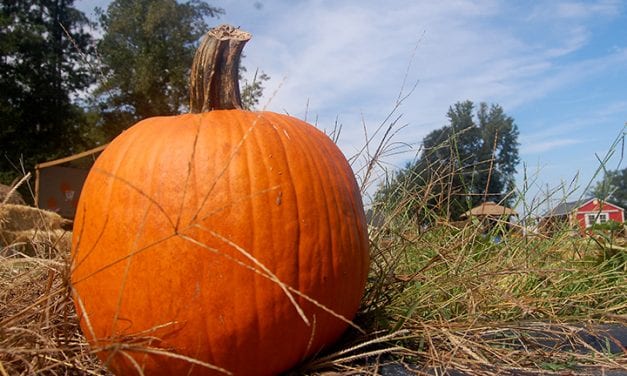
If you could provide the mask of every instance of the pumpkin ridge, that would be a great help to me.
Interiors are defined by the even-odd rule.
[[[211,164],[212,158],[217,158],[217,152],[213,150],[214,145],[211,143],[212,135],[206,133],[211,132],[211,128],[216,122],[212,113],[202,113],[200,114],[188,114],[187,116],[193,117],[196,130],[194,137],[194,148],[188,159],[188,172],[186,176],[186,186],[185,199],[180,206],[178,232],[182,234],[201,224],[215,213],[205,213],[200,217],[203,209],[209,200],[215,188],[220,182],[221,176],[216,175],[214,180],[206,182],[202,182],[203,176],[212,172],[207,165]],[[187,189],[199,190],[197,186],[203,184],[209,187],[207,191],[195,196],[188,196]],[[204,155],[212,150],[213,155]],[[205,153],[201,153],[204,149]]]
[[[337,201],[336,197],[329,194],[327,187],[323,184],[311,186],[317,190],[313,197],[326,196],[325,202],[314,205],[318,208],[322,207],[326,209],[323,215],[318,216],[317,233],[324,229],[327,235],[320,235],[328,242],[323,246],[319,243],[310,245],[317,249],[328,249],[328,254],[322,260],[333,260],[336,252],[342,252],[334,245],[333,233],[330,229],[330,223],[333,217],[330,213],[329,201]],[[290,139],[295,145],[311,145],[312,139],[318,139],[322,133],[311,125],[287,124],[287,117],[276,115],[271,116],[283,130],[289,131]],[[328,154],[321,159],[317,159],[310,155],[311,148],[307,147],[299,150],[301,160],[306,168],[302,169],[311,176],[303,180],[317,182],[323,181],[327,182],[333,181],[333,175],[325,166]],[[336,306],[338,302],[330,301],[326,295],[311,295],[310,291],[311,285],[299,286],[299,295],[304,300],[309,300],[308,304],[316,304],[329,311],[341,317],[346,314],[342,305]],[[311,274],[325,273],[331,266],[331,272],[335,272],[335,265],[330,265],[313,261],[314,265],[318,264],[320,268]],[[310,248],[303,249],[309,245],[301,242],[298,253],[308,255],[309,260],[317,258]],[[335,273],[327,277],[335,281],[339,276]],[[319,347],[313,351],[320,351]],[[315,328],[315,330],[324,328]]]
[[[248,250],[244,247],[244,251],[248,252],[252,260],[247,260],[247,265],[267,276],[263,277],[258,273],[254,273],[248,277],[255,282],[251,283],[251,303],[258,312],[263,312],[268,309],[264,306],[263,291],[259,291],[259,278],[269,278],[273,275],[281,282],[280,278],[275,274],[268,274],[274,272],[271,265],[266,265],[266,261],[262,257],[266,252],[257,248],[267,246],[267,244],[259,244],[258,235],[255,231],[259,213],[258,201],[263,199],[265,195],[254,196],[255,183],[262,178],[263,171],[256,171],[257,162],[252,154],[258,154],[258,146],[254,132],[257,124],[257,118],[254,124],[248,124],[247,116],[238,116],[234,113],[228,112],[231,133],[231,140],[243,164],[246,185],[243,196],[247,198],[246,203],[247,216],[256,224],[246,229],[249,233],[250,242]],[[263,325],[261,316],[254,316],[250,323],[250,332],[255,333],[255,340],[259,341]],[[236,336],[238,349],[245,344],[246,336]],[[239,174],[235,171],[230,171],[236,180]],[[264,223],[263,226],[271,225],[271,223]],[[262,266],[255,265],[257,262]]]
[[[214,180],[209,182],[209,189],[202,198],[199,204],[194,213],[189,220],[185,227],[186,229],[192,227],[196,224],[202,222],[205,218],[199,220],[199,216],[217,185],[220,179],[227,169],[227,165],[225,165],[223,169],[220,173],[215,176]],[[201,113],[198,115],[201,123],[205,125],[202,129],[199,126],[199,132],[208,132],[206,123],[210,124],[214,122],[212,113]],[[200,171],[201,175],[205,173],[205,171]],[[206,161],[199,161],[199,163],[203,163]],[[195,159],[192,163],[196,164]]]
[[[128,163],[134,163],[138,156],[136,150],[147,150],[137,145],[152,141],[155,137],[158,141],[163,138],[154,136],[149,140],[145,140],[141,135],[143,128],[151,128],[159,125],[160,121],[168,117],[159,117],[144,120],[138,123],[137,127],[133,127],[123,133],[120,138],[115,140],[100,154],[106,158],[114,158],[110,155],[118,156],[112,169],[108,170],[101,169],[99,164],[95,164],[92,169],[106,175],[110,179],[117,180],[122,183],[133,191],[149,201],[153,202],[158,209],[162,213],[174,230],[176,225],[165,208],[159,202],[156,197],[152,196],[152,192],[145,192],[142,186],[143,181],[135,182],[121,175],[123,171],[123,166]],[[109,194],[107,197],[111,196],[114,184],[110,181],[106,184],[109,189]],[[122,152],[116,150],[116,148],[121,148],[124,147]],[[155,158],[150,158],[151,162],[155,164]],[[151,144],[150,149],[154,149]],[[145,159],[146,158],[142,158],[142,163]],[[111,163],[108,160],[107,165]],[[140,132],[140,136],[136,135]],[[106,202],[110,202],[107,198]]]
[[[134,257],[127,257],[120,283],[116,307],[114,311],[114,315],[111,320],[112,322],[111,332],[115,334],[117,331],[117,327],[120,320],[120,316],[123,304],[124,295],[126,291],[126,287],[129,278],[131,265]],[[135,234],[129,254],[134,254],[138,243],[143,233],[148,213],[150,212],[151,202],[149,201],[145,210],[142,221],[138,230]],[[121,329],[122,333],[125,330]]]
[[[299,199],[300,198],[295,186],[291,185],[295,202],[294,205],[296,209],[295,212],[297,223],[297,227],[296,249],[295,253],[296,257],[295,263],[297,266],[296,284],[295,288],[300,292],[306,294],[309,287],[303,283],[301,272],[303,260],[307,261],[307,257],[303,254],[307,254],[309,250],[304,249],[305,244],[301,241],[303,228],[302,226],[305,219],[302,216],[301,210],[302,204]],[[295,176],[293,164],[291,163],[287,153],[287,146],[283,136],[290,137],[283,133],[286,129],[290,129],[283,121],[281,117],[271,113],[263,113],[270,118],[268,119],[281,145],[281,149],[290,181],[293,181],[292,176]],[[307,302],[301,297],[299,300],[301,306]],[[297,171],[296,174],[302,174],[302,171]],[[282,128],[277,130],[276,126]],[[301,130],[295,130],[296,133]],[[302,145],[301,141],[298,145]],[[310,173],[310,171],[305,172]]]
[[[269,203],[270,207],[279,206],[282,211],[289,210],[293,215],[292,221],[296,224],[289,234],[293,233],[289,240],[290,243],[284,247],[285,251],[289,253],[280,263],[289,262],[289,269],[295,273],[290,276],[290,280],[285,282],[287,287],[298,291],[302,291],[302,287],[300,283],[300,240],[301,236],[300,217],[300,213],[298,209],[299,197],[292,182],[294,173],[289,159],[286,154],[284,141],[281,134],[275,124],[275,119],[269,118],[267,113],[260,112],[257,117],[262,120],[264,129],[270,132],[273,144],[275,144],[270,151],[273,155],[273,160],[277,162],[277,165],[280,170],[276,179],[284,180],[287,184],[281,183],[278,194],[273,202]],[[306,326],[311,326],[310,320],[305,313],[304,308],[305,301],[298,296],[294,296],[294,308],[297,312]],[[286,239],[277,239],[274,231],[273,233],[273,243],[281,244]],[[267,153],[265,150],[260,153],[265,157]],[[290,223],[283,223],[285,230]],[[272,173],[267,176],[271,177]],[[281,265],[277,264],[277,268]]]
[[[294,244],[295,248],[293,264],[297,267],[295,269],[296,273],[293,279],[297,286],[291,286],[297,289],[297,291],[302,291],[303,287],[301,280],[300,266],[301,258],[301,214],[299,210],[299,197],[293,184],[289,184],[289,186],[280,188],[282,193],[288,189],[290,190],[289,195],[294,202],[293,204],[295,209],[293,212],[295,217],[294,220],[296,223]],[[277,128],[274,122],[275,119],[268,119],[268,113],[260,112],[259,117],[263,118],[267,122],[280,146],[277,150],[281,153],[281,160],[287,170],[281,172],[286,176],[284,178],[288,181],[293,181],[294,173],[286,152],[286,146],[281,134]],[[305,302],[300,298],[298,304],[302,307]],[[279,199],[283,200],[283,195],[281,195]]]
[[[299,199],[291,182],[293,173],[290,168],[289,160],[285,154],[285,146],[279,132],[274,125],[273,120],[268,118],[266,113],[249,113],[251,119],[258,134],[250,133],[250,142],[254,144],[255,148],[247,147],[248,163],[255,168],[249,169],[252,183],[263,179],[266,187],[272,186],[275,182],[278,186],[279,194],[275,200],[269,195],[261,196],[266,201],[262,204],[259,200],[254,206],[262,205],[263,209],[278,206],[284,211],[288,207],[294,206],[294,209],[289,209],[298,219],[299,214],[295,202]],[[299,315],[306,325],[310,325],[309,320],[304,313],[302,300],[291,293],[288,289],[293,288],[295,282],[300,292],[299,280],[297,276],[290,275],[289,279],[282,278],[281,264],[289,261],[288,270],[299,272],[298,263],[290,259],[296,254],[298,260],[299,226],[295,226],[296,237],[293,243],[294,248],[288,245],[282,246],[286,239],[280,239],[279,231],[288,224],[280,222],[275,224],[272,220],[267,223],[267,232],[270,237],[267,241],[253,246],[253,249],[272,247],[271,253],[280,250],[287,253],[284,258],[273,262],[271,269],[280,282],[288,288],[282,294],[287,295],[292,302],[292,309]],[[268,152],[274,154],[278,152],[281,156],[278,167],[283,172],[278,176],[271,174],[266,165],[262,167],[258,162],[258,156],[266,157]],[[269,309],[257,301],[257,308],[261,311]],[[283,195],[295,203],[276,201],[282,200]],[[285,234],[292,244],[292,230]],[[246,124],[250,123],[250,119],[246,119]],[[266,136],[268,132],[275,136]],[[261,253],[268,253],[267,249]],[[277,154],[275,160],[279,159]]]
[[[186,204],[187,196],[187,192],[189,188],[190,180],[192,176],[196,171],[196,149],[197,149],[200,136],[201,128],[201,124],[202,118],[198,116],[194,116],[192,119],[193,121],[193,125],[196,129],[193,143],[191,152],[188,161],[188,167],[184,185],[183,195],[182,196],[178,213],[174,227],[175,232],[179,233],[178,232],[180,228],[180,223],[183,213],[184,208]]]
[[[313,126],[307,125],[307,127],[299,128],[298,131],[290,133],[296,138],[301,136],[308,142],[313,139],[318,139],[322,136],[324,136],[317,145],[323,152],[325,164],[320,159],[308,158],[308,164],[313,164],[319,175],[318,176],[319,181],[334,181],[334,176],[339,176],[343,182],[347,182],[346,171],[352,172],[348,164],[339,159],[337,150],[332,148],[333,144],[326,137],[322,132]],[[336,261],[335,253],[342,254],[346,250],[338,249],[334,237],[344,237],[347,230],[347,225],[341,223],[346,220],[343,216],[345,208],[339,204],[344,200],[340,200],[338,195],[347,195],[352,192],[341,184],[337,187],[331,187],[321,186],[327,199],[324,204],[327,204],[332,201],[333,205],[322,205],[327,209],[327,222],[336,221],[342,234],[337,234],[333,231],[329,233],[329,244],[330,260]],[[318,300],[319,302],[341,316],[345,313],[345,307],[350,304],[347,302],[342,302],[338,307],[333,307],[332,302],[327,302]],[[349,244],[343,244],[352,248],[351,253],[360,248],[364,241],[362,232],[362,236],[358,237],[351,236]],[[356,205],[350,205],[351,213],[354,219],[350,222],[354,224],[359,223],[360,216],[356,212]],[[329,278],[339,278],[337,271],[340,265],[333,264],[332,269],[333,275]],[[292,131],[297,129],[293,124],[290,124]],[[356,265],[357,270],[364,269]],[[330,212],[339,214],[333,215],[329,215]],[[335,206],[335,210],[331,210],[331,206]],[[281,121],[287,121],[281,117]],[[359,204],[362,200],[359,196]],[[305,157],[306,153],[301,156]]]
[[[113,190],[112,179],[122,182],[134,192],[155,203],[158,209],[172,225],[172,222],[168,215],[158,202],[134,183],[118,175],[121,167],[135,148],[135,143],[141,140],[133,136],[137,131],[130,129],[123,139],[114,144],[110,145],[102,153],[104,156],[100,163],[96,163],[89,173],[100,174],[105,183],[105,190],[99,189],[98,191],[102,194],[101,200],[106,203],[110,203]],[[76,261],[75,268],[78,268],[91,254],[95,250],[102,235],[107,229],[109,212],[106,213],[107,218],[104,222],[97,241],[92,248],[84,256],[81,260]],[[100,168],[105,158],[113,158],[114,155],[118,157],[113,159],[113,167],[107,170]],[[104,267],[93,273],[94,274],[114,265],[116,263],[112,263]],[[89,208],[83,205],[82,208],[85,213]],[[84,221],[85,217],[84,212],[80,221]],[[79,248],[76,253],[76,257],[81,253]],[[138,123],[139,126],[142,123],[146,124],[149,120]],[[122,148],[122,151],[116,151],[116,148]],[[84,230],[83,225],[80,230]],[[81,240],[77,238],[77,243]]]
[[[345,220],[349,219],[345,216],[350,213],[344,213],[345,208],[341,203],[340,197],[344,197],[348,192],[338,192],[345,189],[345,184],[338,184],[338,186],[333,189],[325,189],[327,200],[331,201],[334,207],[328,209],[330,220],[338,223],[334,226],[329,223],[331,227],[337,227],[342,233],[340,237],[344,237]],[[319,146],[327,157],[329,163],[324,165],[322,168],[324,171],[327,179],[331,176],[336,176],[343,180],[344,180],[342,173],[344,169],[340,168],[336,153],[332,149],[328,147],[327,142],[320,142]],[[335,249],[335,239],[331,239],[331,250],[337,252],[342,252],[342,250]],[[333,273],[337,275],[339,267],[335,262],[333,268]],[[332,238],[338,236],[336,232],[330,230]],[[330,257],[331,260],[337,261],[337,257]]]
[[[329,193],[329,188],[334,189],[336,187],[327,187],[323,182],[333,181],[323,164],[328,159],[328,155],[324,155],[324,158],[316,158],[312,155],[310,147],[305,150],[301,150],[301,157],[305,160],[308,167],[310,175],[309,180],[318,183],[310,187],[317,190],[311,195],[320,201],[315,204],[316,209],[322,209],[321,214],[317,215],[317,221],[318,231],[322,231],[324,235],[320,237],[325,240],[326,244],[317,243],[316,247],[320,249],[326,249],[328,253],[323,260],[332,260],[334,251],[333,242],[333,233],[330,222],[331,213],[336,205],[334,197]],[[288,127],[286,123],[286,119],[281,119],[283,122],[283,127],[289,130],[291,137],[297,139],[300,144],[310,145],[312,137],[319,136],[312,132],[309,125],[301,127]],[[327,271],[328,265],[321,265],[319,271],[323,272]],[[313,299],[319,300],[320,296]],[[317,147],[322,146],[318,143]],[[327,306],[328,302],[323,303]]]
[[[230,165],[239,153],[244,142],[247,138],[256,123],[251,124],[249,129],[236,144],[223,167],[217,175],[212,183],[210,188],[190,221],[191,223],[195,222],[202,211],[219,181],[228,170]],[[217,116],[225,116],[230,119],[228,115],[229,111],[223,110],[213,110],[213,111],[200,114],[205,120],[208,116],[211,122],[218,122],[219,120],[213,118]]]
[[[325,155],[333,155],[331,166],[328,166],[334,171],[330,171],[333,175],[337,176],[342,180],[344,184],[339,184],[337,189],[342,189],[343,192],[334,191],[336,204],[340,203],[338,195],[343,197],[352,196],[353,200],[347,201],[348,206],[338,207],[337,213],[342,213],[338,218],[339,229],[343,233],[335,235],[343,238],[347,236],[350,238],[349,246],[351,250],[339,250],[342,254],[348,251],[349,254],[354,254],[356,250],[360,248],[360,244],[364,243],[368,244],[367,234],[363,230],[356,225],[359,223],[365,223],[365,218],[360,213],[358,205],[363,205],[358,189],[352,190],[350,187],[358,188],[350,182],[347,175],[353,176],[352,169],[346,160],[338,154],[338,149],[332,148],[330,143],[321,143],[321,147],[324,151]],[[361,275],[357,278],[353,280],[365,280],[368,275]],[[367,253],[364,260],[358,260],[367,265]],[[355,267],[354,270],[360,271],[368,268]],[[347,227],[355,225],[357,232]],[[350,223],[346,223],[348,218]],[[349,211],[344,213],[345,209]],[[336,264],[336,268],[340,269]],[[334,260],[338,261],[335,257]]]

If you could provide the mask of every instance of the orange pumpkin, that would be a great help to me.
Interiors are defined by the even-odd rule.
[[[248,36],[230,26],[210,30],[199,51],[209,44],[214,56],[208,69],[206,61],[196,61],[193,71],[203,79],[192,81],[192,111],[212,109],[208,112],[147,119],[133,126],[114,140],[98,158],[83,187],[75,219],[71,281],[82,330],[99,357],[117,374],[159,374],[166,375],[211,374],[270,375],[285,371],[338,339],[358,310],[368,271],[368,242],[361,196],[350,166],[334,143],[318,129],[298,119],[269,112],[250,112],[220,104],[209,98],[236,98],[228,102],[238,106],[239,91],[232,81],[233,65],[239,62],[239,53]],[[200,71],[230,72],[231,84],[217,85]],[[215,96],[215,91],[231,90],[230,94]]]

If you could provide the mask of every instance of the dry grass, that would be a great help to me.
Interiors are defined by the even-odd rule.
[[[0,375],[57,374],[61,375],[84,374],[105,374],[104,370],[90,350],[78,327],[78,321],[69,293],[69,248],[66,243],[59,243],[54,239],[43,240],[39,238],[33,246],[35,253],[31,256],[16,254],[9,256],[0,256]]]
[[[80,331],[78,321],[70,295],[69,277],[71,233],[63,229],[70,223],[55,213],[5,201],[0,203],[0,376],[42,374],[61,375],[106,374],[96,357],[92,353]],[[29,178],[28,174],[9,191],[14,191]]]

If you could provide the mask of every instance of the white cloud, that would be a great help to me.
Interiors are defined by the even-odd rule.
[[[556,16],[562,18],[587,18],[601,16],[612,16],[617,14],[621,7],[621,2],[617,0],[610,0],[608,1],[591,2],[587,1],[558,3],[554,5],[557,11]]]
[[[550,97],[556,92],[580,89],[582,102],[591,95],[579,86],[593,78],[603,79],[604,71],[627,66],[627,51],[624,44],[611,51],[590,56],[582,52],[596,42],[595,26],[614,19],[626,8],[622,1],[555,1],[527,4],[495,0],[420,1],[328,0],[297,1],[261,0],[262,8],[237,0],[225,0],[217,4],[228,13],[215,23],[233,23],[254,34],[245,51],[245,64],[251,75],[258,67],[271,76],[263,103],[269,102],[268,109],[303,118],[307,110],[309,120],[318,118],[319,127],[330,129],[337,116],[343,127],[340,143],[345,153],[350,155],[364,143],[362,120],[371,131],[383,121],[393,107],[406,73],[408,77],[407,87],[419,79],[417,89],[398,111],[404,115],[400,123],[409,125],[399,134],[399,140],[415,145],[430,131],[445,125],[447,108],[458,100],[499,102],[508,114],[550,100],[558,104],[548,113],[539,111],[534,125],[544,124],[541,133],[519,122],[522,153],[537,154],[566,149],[582,140],[581,135],[572,135],[572,131],[612,118],[600,116],[592,106],[578,121],[568,114],[571,109],[581,110],[585,103],[559,107],[561,99]],[[414,155],[415,149],[406,154],[394,156],[390,162],[398,166]],[[607,100],[615,105],[614,116],[625,107],[617,101]],[[411,68],[406,68],[418,42]],[[101,3],[105,0],[82,0]]]
[[[543,153],[549,151],[554,151],[559,148],[583,143],[583,140],[574,139],[566,138],[557,138],[557,139],[541,141],[531,142],[522,143],[521,150],[520,150],[523,155]]]
[[[555,1],[538,3],[530,12],[528,19],[532,20],[537,18],[550,19],[580,20],[582,19],[600,17],[610,17],[617,16],[622,10],[625,4],[620,0],[611,0],[589,1]]]
[[[627,125],[627,100],[619,100],[612,102],[608,103],[604,106],[596,110],[595,114],[598,119],[606,120],[611,117],[615,117],[616,115],[623,116],[625,120],[625,124]]]
[[[564,44],[553,47],[549,47],[544,54],[548,58],[555,58],[567,55],[578,50],[587,44],[591,37],[589,30],[586,27],[574,25],[564,30],[562,38]]]

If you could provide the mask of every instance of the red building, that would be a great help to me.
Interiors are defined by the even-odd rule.
[[[599,224],[607,222],[610,220],[621,223],[625,222],[624,209],[616,205],[606,202],[601,201],[595,198],[591,198],[586,201],[567,202],[559,204],[555,208],[544,215],[542,219],[543,225],[549,228],[552,228],[561,223],[567,223],[573,226],[577,225],[583,231],[595,224]]]

